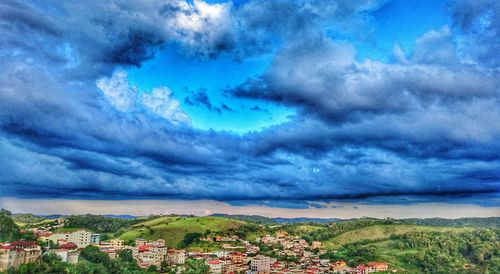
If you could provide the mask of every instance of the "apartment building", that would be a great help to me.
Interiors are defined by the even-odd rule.
[[[36,242],[28,241],[14,241],[14,242],[0,246],[0,271],[4,271],[11,267],[16,268],[23,263],[38,262],[40,257],[42,253],[41,248]]]

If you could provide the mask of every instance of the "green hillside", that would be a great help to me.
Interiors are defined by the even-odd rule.
[[[176,246],[184,237],[188,233],[204,233],[208,230],[215,232],[219,231],[224,232],[232,229],[236,229],[245,224],[245,222],[237,220],[218,217],[161,217],[155,219],[140,223],[132,226],[125,232],[119,236],[119,238],[128,241],[138,238],[142,238],[150,240],[160,239],[165,239],[168,246]]]
[[[380,225],[375,225],[352,230],[331,238],[323,243],[325,247],[337,248],[343,245],[364,240],[370,240],[368,241],[388,239],[392,235],[400,235],[411,232],[460,232],[473,230],[470,228],[442,227],[423,226],[404,224],[382,224]]]

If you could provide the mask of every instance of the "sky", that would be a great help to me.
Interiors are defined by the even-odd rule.
[[[274,207],[297,211],[296,206],[317,209],[311,201],[326,203],[338,202],[407,209],[408,204],[453,206],[459,204],[500,214],[500,2],[492,0],[463,1],[392,0],[257,0],[211,1],[195,0],[33,1],[8,0],[0,2],[0,205],[16,210],[21,201],[38,204],[42,201],[99,201],[105,204],[115,201],[169,201],[173,203],[209,201],[237,208]]]

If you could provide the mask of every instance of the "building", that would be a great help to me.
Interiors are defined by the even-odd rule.
[[[109,241],[110,245],[116,250],[122,250],[124,247],[124,241],[119,239],[113,239]]]
[[[40,240],[48,242],[51,241],[55,243],[61,243],[59,242],[67,243],[71,242],[76,244],[79,248],[83,248],[91,244],[91,234],[89,231],[83,230],[79,230],[73,232],[61,233],[53,234],[49,236],[44,236],[40,237]]]
[[[135,240],[135,245],[136,247],[145,246],[147,244],[147,240],[140,238],[139,238]]]
[[[184,250],[180,250],[170,249],[167,252],[167,261],[170,265],[185,264],[186,254]]]
[[[146,268],[153,265],[160,267],[162,262],[164,261],[167,254],[167,247],[158,247],[145,245],[141,245],[132,249],[132,254],[133,258],[137,261],[139,266]]]
[[[209,273],[212,274],[217,274],[222,273],[222,265],[220,261],[221,260],[215,259],[211,259],[207,261],[207,263],[209,267]]]
[[[317,249],[321,248],[322,244],[320,241],[312,241],[311,246],[312,249]]]
[[[275,261],[276,263],[276,259],[261,255],[257,255],[251,260],[250,269],[253,273],[270,273],[271,266]]]
[[[245,257],[244,257],[242,252],[232,252],[230,256],[231,260],[233,264],[240,264],[244,263],[244,261]]]
[[[0,246],[0,271],[4,271],[11,267],[16,268],[20,265],[32,262],[38,262],[40,257],[42,253],[41,248],[36,242],[28,241],[14,241],[14,242]]]
[[[376,262],[372,261],[367,263],[367,266],[371,267],[375,272],[380,272],[387,271],[388,269],[388,264],[384,262]]]
[[[78,263],[78,260],[80,252],[77,245],[73,243],[67,243],[62,245],[57,249],[51,249],[47,252],[53,253],[60,257],[63,262],[66,262],[74,264]]]
[[[283,230],[278,230],[280,231],[276,231],[276,237],[279,238],[287,238],[288,236],[288,232]]]
[[[151,241],[147,242],[146,243],[147,246],[156,247],[166,247],[166,244],[164,239],[159,239],[155,241]]]
[[[93,233],[91,234],[90,235],[90,244],[95,245],[99,245],[100,239],[100,234]]]

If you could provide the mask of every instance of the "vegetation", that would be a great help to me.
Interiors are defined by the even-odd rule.
[[[481,229],[479,230],[472,230],[440,232],[432,231],[411,232],[400,235],[393,235],[387,240],[363,240],[345,245],[337,250],[329,252],[320,257],[335,260],[345,260],[352,266],[375,260],[386,261],[394,267],[412,273],[500,273],[500,257],[499,249],[500,229]]]
[[[245,222],[241,221],[218,217],[162,217],[153,219],[133,225],[118,237],[131,244],[133,240],[137,238],[143,238],[148,240],[165,239],[168,246],[178,246],[184,239],[186,234],[191,233],[198,233],[203,234],[209,231],[211,231],[216,234],[230,234],[230,232],[236,232],[240,227],[244,227]]]
[[[438,218],[416,219],[406,219],[401,221],[406,223],[413,224],[429,226],[435,226],[458,227],[472,227],[495,228],[500,228],[500,217],[491,217],[487,218],[470,218],[448,219]]]
[[[19,224],[25,225],[30,224],[34,224],[39,223],[47,219],[45,219],[45,218],[31,214],[15,214],[11,216],[15,222]]]
[[[453,220],[441,219],[408,219],[404,220],[364,218],[347,221],[328,223],[292,223],[281,225],[273,223],[251,216],[246,221],[242,216],[220,217],[213,216],[203,217],[168,216],[143,219],[121,219],[90,215],[67,217],[64,229],[73,229],[84,228],[101,233],[113,233],[131,244],[135,238],[144,238],[150,240],[165,239],[168,246],[189,249],[208,251],[221,250],[223,243],[199,241],[203,237],[213,237],[217,235],[236,235],[241,238],[253,241],[259,236],[275,233],[279,230],[287,231],[290,235],[299,236],[310,242],[314,240],[322,241],[328,252],[320,257],[335,260],[346,260],[351,267],[375,260],[388,262],[392,268],[408,273],[500,273],[500,239],[499,218],[466,218]],[[157,270],[155,266],[144,270],[138,267],[129,250],[122,251],[116,260],[111,259],[97,248],[90,246],[81,251],[80,262],[75,265],[64,263],[52,254],[45,254],[39,264],[24,264],[16,270],[10,269],[6,273],[158,273],[175,273],[176,268],[164,264]],[[10,212],[3,209],[0,213],[0,241],[11,241],[21,239],[30,239],[33,235],[21,233]],[[280,257],[278,251],[283,247],[258,244],[263,254],[277,258],[281,261],[298,262],[299,258],[292,256]],[[186,273],[208,273],[208,267],[203,261],[188,259],[186,263]],[[29,221],[32,217],[27,214],[16,217]]]
[[[22,233],[19,228],[17,224],[13,220],[11,212],[3,209],[0,209],[0,242],[9,242],[22,239],[27,240],[35,240],[35,235],[31,232]]]
[[[0,214],[0,242],[2,242],[11,241],[19,238],[20,236],[19,228],[15,222],[13,221],[11,212],[3,209],[1,209]]]
[[[206,265],[204,261],[200,260],[191,259],[187,259],[185,263],[186,269],[183,273],[188,274],[207,274],[209,273],[209,269],[208,265]]]
[[[374,225],[362,228],[351,230],[331,238],[323,242],[324,247],[338,248],[343,245],[363,240],[379,240],[388,239],[392,235],[400,235],[412,232],[459,232],[471,230],[467,228],[441,227],[433,227],[412,225],[400,224],[385,224],[383,225]]]
[[[88,214],[86,215],[76,215],[67,217],[65,221],[65,228],[83,228],[99,233],[118,233],[122,232],[126,229],[135,224],[145,221],[141,219],[125,219],[106,217],[98,215],[92,215]]]

